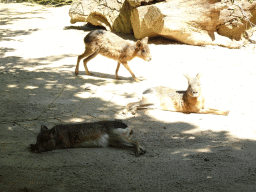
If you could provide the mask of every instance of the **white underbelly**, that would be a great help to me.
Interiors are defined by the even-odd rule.
[[[82,147],[86,148],[93,147],[107,147],[109,144],[109,135],[107,134],[105,134],[103,135],[99,138],[95,140],[84,141],[74,146],[75,147]]]

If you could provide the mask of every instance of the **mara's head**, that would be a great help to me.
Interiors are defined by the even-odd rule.
[[[55,148],[55,142],[54,135],[56,134],[56,130],[55,129],[49,130],[46,126],[42,125],[41,128],[41,130],[37,137],[37,143],[35,144],[31,144],[30,147],[31,151],[36,152],[42,152],[51,150]]]
[[[142,40],[138,40],[136,43],[136,48],[138,49],[137,56],[141,58],[146,61],[150,61],[151,60],[151,56],[150,51],[148,44],[148,37],[143,38]]]
[[[202,74],[201,72],[197,74],[196,77],[193,78],[188,75],[189,74],[184,74],[184,75],[188,80],[188,87],[187,92],[189,96],[194,97],[200,97],[201,93],[201,83],[200,78]]]

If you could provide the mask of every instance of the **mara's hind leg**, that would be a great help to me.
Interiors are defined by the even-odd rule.
[[[122,113],[125,114],[127,114],[129,110],[130,110],[133,115],[135,115],[138,109],[144,109],[149,107],[150,106],[155,105],[155,104],[154,100],[152,103],[150,96],[149,98],[145,97],[141,97],[143,98],[139,101],[138,102],[134,102],[127,104],[126,108],[124,109]]]
[[[130,109],[133,109],[131,111],[133,115],[135,115],[138,107],[139,106],[141,105],[141,101],[136,102],[128,103],[126,107],[122,112],[123,114],[127,114]]]
[[[229,111],[223,111],[216,109],[209,108],[207,109],[202,109],[197,113],[206,114],[210,114],[223,115],[227,116],[229,113]]]
[[[75,70],[75,74],[78,75],[79,71],[79,64],[81,60],[82,59],[91,55],[94,53],[90,48],[85,47],[85,49],[84,53],[78,56],[77,63]]]
[[[98,52],[94,52],[93,54],[89,56],[85,59],[83,61],[85,70],[87,75],[92,75],[94,74],[90,73],[87,67],[87,62],[94,58],[98,55]]]
[[[126,147],[133,148],[135,152],[135,156],[138,157],[143,154],[146,153],[146,150],[141,147],[138,143],[137,141],[132,141],[134,140],[129,139],[133,133],[133,131],[130,132],[128,136],[129,137],[126,137],[122,134],[115,131],[110,134],[110,145],[118,147]]]

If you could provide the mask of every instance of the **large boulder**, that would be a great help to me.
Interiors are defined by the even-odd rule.
[[[92,24],[96,26],[102,26],[106,28],[108,30],[127,33],[132,33],[132,29],[130,19],[130,13],[131,7],[129,3],[125,0],[78,0],[73,3],[69,11],[69,14],[71,18],[70,22],[73,24],[77,22],[87,22]]]
[[[220,25],[220,11],[228,8],[228,4],[217,2],[210,0],[195,0],[191,1],[177,0],[173,0],[163,3],[159,3],[146,6],[137,7],[136,9],[132,9],[131,16],[131,21],[133,28],[134,34],[137,39],[140,39],[146,36],[152,37],[155,36],[162,36],[188,44],[193,45],[218,45],[227,47],[232,48],[237,48],[241,46],[241,42],[234,41],[227,37],[220,36],[217,32],[217,26]]]
[[[69,14],[70,14],[72,23],[81,21],[103,26],[108,30],[127,33],[133,33],[137,39],[141,39],[146,36],[152,37],[159,36],[163,36],[170,39],[175,40],[192,45],[218,45],[231,48],[237,48],[243,45],[243,36],[245,32],[256,20],[253,16],[255,13],[256,2],[251,3],[246,0],[236,0],[235,3],[225,0],[195,0],[191,1],[183,0],[103,0],[81,0],[72,4]]]

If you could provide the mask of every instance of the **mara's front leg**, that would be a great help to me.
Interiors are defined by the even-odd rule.
[[[120,62],[118,62],[117,67],[115,73],[115,78],[117,79],[121,79],[118,77],[118,73],[120,66]]]
[[[129,71],[133,78],[136,82],[140,82],[140,81],[134,74],[131,70],[127,63],[122,63],[125,68]]]

